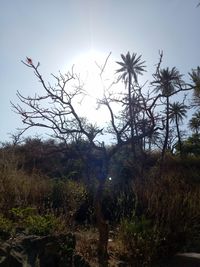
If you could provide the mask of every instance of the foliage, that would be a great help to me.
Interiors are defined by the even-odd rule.
[[[1,172],[0,173],[0,207],[2,212],[6,213],[12,208],[18,206],[25,207],[30,205],[37,206],[42,210],[44,209],[51,189],[51,183],[46,176],[42,176],[36,171],[30,175],[17,167],[17,159],[14,155],[11,159],[9,158],[10,152],[7,156],[0,154],[0,168]]]
[[[160,233],[155,226],[152,225],[151,221],[142,216],[141,218],[133,217],[131,220],[123,219],[120,225],[119,235],[124,247],[125,251],[129,258],[135,266],[150,266],[154,260],[158,258],[159,252],[159,247],[162,241]]]
[[[34,216],[29,216],[25,219],[25,223],[26,231],[29,233],[27,234],[43,235],[47,235],[52,234],[56,232],[59,232],[59,229],[61,229],[61,223],[55,216],[51,215],[39,216],[41,215],[32,215]]]
[[[147,172],[145,177],[141,181],[141,177],[135,180],[133,184],[133,189],[138,199],[139,216],[130,218],[124,218],[121,223],[120,228],[120,238],[123,244],[125,257],[129,258],[130,262],[134,260],[136,266],[154,266],[154,262],[172,257],[176,252],[185,251],[194,251],[199,252],[200,234],[199,236],[200,222],[200,190],[199,159],[193,157],[182,159],[175,157],[169,156],[165,158],[165,162],[162,179],[156,175],[158,172],[158,167],[154,166],[151,171]]]
[[[192,136],[188,137],[188,139],[183,142],[183,149],[182,147],[183,153],[184,155],[188,155],[192,156],[190,155],[196,156],[196,157],[200,155],[200,135],[198,134],[193,134]]]
[[[57,222],[54,216],[63,217],[70,225],[74,223],[76,214],[80,208],[89,198],[83,182],[89,190],[92,196],[90,206],[94,206],[99,236],[99,244],[98,249],[100,262],[104,265],[107,258],[108,226],[107,219],[117,224],[119,217],[124,216],[121,226],[121,236],[127,250],[135,261],[142,266],[150,264],[156,257],[161,248],[167,255],[180,249],[187,245],[188,236],[192,241],[192,236],[199,227],[198,222],[200,218],[199,201],[200,190],[193,185],[199,181],[199,174],[192,170],[192,174],[184,173],[186,162],[177,160],[167,153],[172,150],[174,140],[178,139],[180,156],[185,151],[186,143],[181,140],[180,122],[186,117],[185,97],[182,102],[171,103],[171,99],[179,93],[193,89],[196,97],[199,97],[199,67],[190,74],[193,84],[186,83],[177,68],[161,68],[162,54],[153,77],[154,81],[149,83],[155,88],[146,90],[146,82],[142,87],[139,83],[139,75],[143,74],[145,70],[144,61],[135,53],[127,52],[127,55],[121,54],[122,62],[116,62],[121,67],[115,72],[118,76],[117,83],[121,81],[125,90],[115,93],[110,89],[117,84],[113,82],[111,87],[105,88],[102,99],[97,100],[100,108],[103,104],[108,110],[108,129],[102,128],[82,117],[75,103],[80,103],[84,101],[85,91],[78,76],[71,71],[65,74],[52,75],[57,83],[52,85],[44,80],[39,70],[40,63],[35,64],[33,60],[29,58],[23,63],[34,72],[42,87],[41,93],[31,96],[23,96],[20,92],[16,93],[21,104],[12,104],[13,109],[20,115],[25,126],[19,133],[18,137],[31,127],[42,127],[51,131],[58,142],[51,141],[43,142],[39,139],[27,140],[21,145],[8,146],[1,150],[0,161],[0,207],[4,215],[8,215],[8,210],[12,208],[12,214],[16,220],[21,220],[29,233],[47,234],[52,232]],[[112,134],[115,144],[109,147],[99,141],[98,136],[108,133]],[[199,129],[197,112],[190,122],[190,126],[197,136]],[[160,159],[156,161],[151,151],[154,143],[158,144]],[[175,122],[177,135],[173,132],[170,124]],[[101,69],[101,79],[107,62],[108,58]],[[114,182],[108,184],[108,175],[112,176]],[[5,153],[11,153],[12,157],[5,157]],[[115,112],[115,106],[119,106],[119,112]],[[198,155],[197,149],[190,154]],[[37,208],[36,212],[31,210],[33,206]],[[97,178],[95,182],[91,182],[93,178]],[[181,223],[176,232],[176,226]],[[193,224],[189,226],[191,219]],[[187,182],[191,178],[191,183]]]
[[[82,160],[77,150],[77,145],[75,144],[66,145],[65,143],[59,143],[52,139],[45,140],[43,141],[39,138],[26,138],[23,143],[20,144],[15,147],[15,155],[18,159],[17,165],[19,169],[20,168],[31,174],[36,169],[39,173],[52,178],[66,176],[70,178],[76,179],[80,179],[84,168]],[[86,145],[83,144],[83,149],[86,149]],[[81,142],[79,145],[81,146]]]
[[[0,215],[0,239],[6,239],[12,234],[13,228],[13,224],[11,220],[5,217],[1,214]]]
[[[122,72],[121,77],[119,78],[124,80],[126,84],[129,83],[129,81],[131,75],[136,83],[138,82],[138,80],[137,75],[141,75],[145,70],[144,71],[145,66],[144,65],[145,61],[141,61],[141,55],[139,56],[138,57],[136,53],[134,53],[131,55],[129,51],[126,55],[121,54],[122,62],[117,62],[121,67],[121,68],[117,70],[117,74]]]
[[[142,206],[143,214],[147,214],[159,228],[161,232],[165,233],[166,238],[165,242],[170,254],[178,251],[183,250],[189,240],[194,240],[194,237],[199,236],[197,229],[199,229],[200,211],[200,189],[199,184],[200,180],[199,169],[199,160],[192,158],[181,159],[172,157],[165,158],[165,166],[163,172],[164,173],[161,179],[155,176],[156,172],[156,167],[153,173],[141,184],[138,180],[135,184],[135,190],[137,191],[138,201]]]
[[[29,216],[32,216],[36,214],[37,213],[37,209],[32,207],[27,207],[25,208],[20,207],[16,208],[12,208],[11,211],[10,211],[13,216],[15,220],[19,221],[23,220]]]
[[[200,188],[200,168],[198,154],[188,155],[183,158],[166,154],[164,161],[162,178],[158,176],[158,166],[159,153],[147,153],[143,161],[144,166],[142,172],[138,170],[141,164],[137,165],[137,161],[130,160],[129,146],[119,151],[113,158],[109,169],[112,180],[106,181],[102,204],[104,216],[116,231],[120,218],[122,219],[120,226],[120,239],[123,245],[123,252],[119,251],[129,262],[133,261],[140,266],[145,266],[162,258],[169,257],[178,251],[198,251],[200,240]],[[21,169],[17,168],[18,157],[13,154],[9,157],[13,151],[10,147],[10,151],[1,150],[1,185],[0,206],[3,214],[0,219],[1,238],[7,238],[12,233],[22,231],[31,234],[45,235],[55,233],[61,233],[69,226],[74,224],[76,216],[83,207],[82,213],[87,214],[88,208],[93,208],[94,190],[95,184],[88,184],[87,191],[82,182],[65,177],[53,179],[42,175],[35,170],[30,174]],[[92,163],[93,169],[99,164],[101,158],[95,157],[96,161]],[[199,137],[192,136],[199,142]],[[193,146],[197,149],[197,142]]]
[[[177,122],[182,122],[183,120],[186,116],[187,109],[188,107],[183,103],[181,103],[177,101],[178,102],[175,102],[169,105],[169,111],[170,115],[169,116],[171,121],[176,123]]]
[[[53,182],[52,194],[51,195],[52,207],[54,211],[57,215],[62,214],[66,214],[68,218],[68,223],[72,223],[72,219],[73,220],[76,213],[79,209],[82,204],[86,201],[87,195],[86,189],[82,183],[79,183],[75,181],[67,179],[58,179]]]
[[[111,179],[110,181],[108,178],[105,186],[103,204],[103,209],[105,216],[110,222],[114,224],[119,223],[121,218],[128,217],[132,216],[134,212],[136,203],[136,197],[135,193],[132,188],[133,180],[138,173],[137,169],[136,162],[131,161],[131,159],[127,158],[127,155],[131,155],[130,147],[125,147],[116,153],[111,162],[109,172]]]
[[[39,215],[36,208],[30,207],[23,208],[19,207],[17,208],[12,208],[10,212],[13,223],[13,225],[16,229],[18,231],[24,231],[28,234],[45,235],[58,233],[62,233],[66,230],[66,226],[65,226],[63,221],[58,217],[55,217],[53,214]]]
[[[36,169],[32,170],[31,173],[20,168],[18,168],[18,164],[24,163],[18,156],[17,147],[10,147],[8,151],[7,147],[0,150],[0,192],[1,190],[0,199],[0,206],[1,210],[7,217],[8,211],[12,209],[12,216],[19,217],[23,217],[28,212],[32,212],[26,208],[30,206],[33,212],[36,206],[38,210],[41,214],[45,214],[47,210],[51,210],[51,212],[57,214],[58,216],[63,215],[68,218],[69,221],[74,216],[87,197],[86,190],[83,183],[69,179],[69,177],[52,179],[42,174]],[[72,173],[73,169],[70,170]]]
[[[198,134],[200,129],[200,112],[196,112],[196,114],[195,112],[189,122],[189,126],[192,131],[196,134]]]
[[[200,101],[200,68],[198,65],[196,69],[192,69],[192,72],[190,73],[189,74],[192,81],[194,85],[193,94],[194,94],[193,105],[199,107]]]
[[[161,92],[162,96],[164,97],[168,97],[172,95],[176,88],[180,89],[181,84],[183,84],[182,76],[179,72],[176,67],[174,67],[171,69],[167,68],[161,69],[154,75],[154,79],[153,83],[155,86],[155,91],[157,92]]]

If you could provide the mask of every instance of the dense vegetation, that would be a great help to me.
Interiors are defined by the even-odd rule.
[[[104,215],[112,230],[113,245],[115,244],[115,256],[137,266],[149,266],[153,263],[166,259],[178,251],[198,251],[200,243],[199,229],[200,211],[200,163],[199,154],[187,154],[183,160],[177,155],[167,154],[165,158],[163,176],[158,178],[159,166],[158,162],[159,152],[146,153],[144,176],[137,176],[137,167],[130,158],[127,149],[116,154],[110,166],[109,173],[112,180],[107,179],[103,199],[103,209]],[[90,162],[90,155],[84,159],[76,152],[76,143],[66,147],[51,140],[42,142],[38,139],[28,139],[22,144],[16,145],[6,144],[0,148],[1,190],[0,205],[1,209],[0,224],[0,233],[1,239],[5,239],[23,230],[28,234],[37,234],[42,235],[72,231],[84,228],[91,231],[96,224],[94,208],[94,200],[97,183],[92,174],[98,166],[99,162]],[[88,255],[82,247],[81,253],[89,260],[93,257],[92,252]],[[88,143],[81,144],[87,150]]]
[[[92,255],[93,248],[79,246],[79,250],[90,262],[92,257],[98,257],[101,266],[107,266],[109,256],[124,260],[131,266],[150,266],[173,256],[178,251],[198,251],[200,240],[199,232],[200,228],[200,172],[199,168],[200,144],[200,115],[199,111],[200,97],[200,68],[193,69],[189,74],[188,83],[176,68],[161,68],[163,54],[161,53],[149,90],[139,84],[139,76],[145,72],[145,63],[136,53],[121,55],[122,61],[116,63],[121,67],[116,71],[117,79],[112,85],[120,85],[123,90],[114,94],[110,87],[105,90],[103,98],[98,100],[99,106],[105,106],[108,110],[108,128],[105,129],[89,122],[79,114],[77,107],[74,103],[84,92],[79,79],[77,87],[70,83],[78,78],[73,72],[63,75],[55,76],[56,86],[49,85],[44,81],[39,71],[39,63],[35,65],[30,57],[23,63],[33,70],[43,87],[45,94],[25,97],[18,92],[19,104],[12,104],[15,111],[21,115],[25,128],[14,137],[14,143],[3,144],[0,151],[0,192],[0,205],[1,209],[0,224],[0,234],[3,239],[20,231],[42,235],[53,234],[66,231],[80,231],[84,225],[89,232],[95,226],[99,231],[97,252]],[[34,126],[48,128],[53,132],[53,139],[44,141],[40,138],[20,140],[23,132]],[[192,132],[190,135],[184,135],[181,126],[187,115],[187,110],[195,110],[188,124]],[[108,145],[99,142],[98,135],[112,134],[115,143]],[[101,70],[101,80],[106,66],[107,59]],[[193,99],[189,98],[185,93],[193,91]],[[108,243],[111,232],[114,246]],[[120,107],[115,115],[115,105]],[[174,101],[178,95],[181,101]]]

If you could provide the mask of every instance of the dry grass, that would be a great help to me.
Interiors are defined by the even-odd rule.
[[[89,263],[91,267],[99,267],[97,252],[98,237],[98,233],[96,229],[95,228],[92,228],[88,229],[81,229],[75,233],[76,237],[76,252],[85,258]],[[108,265],[110,267],[114,267],[118,266],[120,259],[124,253],[123,250],[121,243],[117,238],[117,237],[113,236],[113,232],[110,232],[110,236],[108,244],[108,252],[109,256]]]
[[[65,219],[72,221],[75,214],[86,198],[86,188],[80,183],[66,179],[61,180],[51,179],[43,174],[34,169],[30,174],[18,167],[18,159],[14,152],[6,154],[0,150],[0,210],[5,216],[13,207],[36,207],[40,214],[53,213],[58,216],[65,215]]]

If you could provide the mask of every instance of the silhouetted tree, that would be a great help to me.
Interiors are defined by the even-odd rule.
[[[179,125],[183,120],[185,117],[186,119],[187,107],[184,103],[176,102],[175,102],[169,105],[169,117],[171,121],[175,123],[177,132],[179,148],[180,154],[182,153],[182,147],[181,136],[180,132]]]
[[[200,126],[200,112],[196,112],[196,114],[195,112],[189,122],[189,126],[192,131],[194,131],[195,134],[199,134]]]
[[[14,110],[21,115],[25,128],[21,129],[21,134],[25,131],[32,127],[42,127],[53,131],[53,137],[66,142],[70,142],[82,139],[88,141],[90,145],[90,149],[96,151],[100,154],[101,162],[101,167],[99,170],[98,177],[99,185],[95,199],[96,214],[99,232],[99,251],[100,261],[104,261],[107,257],[108,227],[107,223],[104,219],[101,207],[102,194],[108,171],[108,160],[109,156],[105,146],[96,142],[96,137],[102,133],[103,129],[101,129],[94,124],[89,123],[86,118],[82,117],[78,112],[78,108],[76,108],[74,103],[84,96],[84,91],[77,76],[73,72],[73,70],[64,75],[60,73],[58,76],[53,75],[56,81],[56,85],[52,86],[44,81],[38,69],[40,64],[35,65],[31,59],[27,58],[27,62],[22,62],[28,67],[32,69],[42,85],[44,91],[43,95],[36,95],[33,97],[26,97],[17,92],[17,95],[20,101],[23,105],[16,105],[12,103]]]
[[[176,93],[177,89],[178,91],[182,89],[183,82],[182,80],[182,76],[179,72],[174,66],[171,70],[169,68],[163,69],[158,70],[158,71],[154,76],[153,86],[154,84],[155,86],[155,92],[161,94],[161,97],[166,99],[166,104],[165,102],[166,108],[165,131],[165,138],[163,147],[162,152],[162,158],[163,158],[168,145],[169,130],[170,108],[170,104],[169,100],[170,96],[174,95]]]
[[[192,72],[190,73],[189,74],[192,80],[193,84],[193,94],[194,96],[192,105],[196,107],[200,107],[200,68],[198,65],[197,69],[192,69]]]
[[[13,109],[21,116],[25,127],[19,132],[22,134],[31,127],[41,127],[51,130],[53,137],[65,143],[75,143],[86,142],[90,159],[94,162],[93,175],[97,178],[98,186],[94,200],[95,210],[99,235],[98,253],[100,262],[103,266],[107,266],[108,224],[103,214],[102,207],[103,192],[108,174],[109,164],[114,155],[124,147],[132,147],[132,151],[135,149],[134,144],[141,144],[145,137],[150,138],[158,131],[162,129],[159,116],[157,116],[155,111],[158,101],[162,98],[166,98],[166,122],[165,126],[166,132],[165,141],[162,152],[163,156],[166,149],[169,135],[169,97],[178,92],[184,90],[188,90],[188,88],[182,88],[182,83],[181,76],[175,67],[171,70],[167,69],[160,70],[158,63],[156,75],[154,74],[156,90],[159,94],[154,96],[139,86],[138,80],[138,76],[144,72],[144,61],[141,61],[141,56],[137,57],[135,53],[131,56],[129,52],[125,55],[121,55],[123,61],[117,63],[122,67],[117,70],[117,74],[121,74],[119,79],[123,81],[128,92],[115,95],[108,90],[105,90],[104,97],[98,101],[99,105],[103,105],[107,107],[110,122],[107,131],[93,123],[91,123],[79,113],[79,107],[75,104],[84,98],[85,92],[78,76],[72,71],[65,74],[53,75],[56,85],[46,83],[39,71],[39,63],[35,65],[32,59],[28,58],[24,64],[33,71],[42,86],[43,90],[41,94],[36,94],[32,97],[23,95],[17,92],[20,104],[12,104]],[[107,132],[111,133],[116,141],[116,144],[108,148],[104,144],[99,142],[98,137]],[[113,108],[113,103],[121,106],[120,112],[116,115]],[[105,68],[105,63],[101,71],[101,75]],[[81,154],[85,152],[80,149]]]
[[[35,65],[32,59],[28,58],[24,63],[28,68],[32,69],[39,80],[44,90],[41,95],[36,94],[32,97],[30,96],[26,97],[18,92],[16,92],[21,104],[12,104],[13,109],[20,115],[25,126],[21,131],[20,134],[32,127],[41,127],[49,129],[53,132],[53,137],[64,142],[75,142],[80,140],[84,140],[89,143],[90,151],[91,161],[98,161],[98,167],[94,173],[99,183],[94,202],[99,233],[99,244],[98,249],[100,261],[104,262],[107,257],[108,225],[104,218],[102,210],[102,200],[104,187],[108,172],[109,162],[112,157],[122,146],[132,144],[153,133],[155,126],[155,122],[152,111],[154,107],[152,103],[148,104],[145,98],[142,94],[138,84],[138,75],[143,73],[144,69],[143,62],[141,62],[141,56],[137,57],[136,53],[132,55],[128,52],[126,56],[122,56],[123,62],[119,64],[123,67],[116,72],[123,72],[121,77],[128,89],[128,97],[123,95],[120,101],[118,101],[109,95],[100,100],[99,103],[107,106],[110,116],[110,127],[114,136],[117,141],[115,146],[107,149],[104,144],[98,142],[98,136],[104,134],[104,129],[100,128],[95,124],[92,124],[78,112],[78,108],[75,103],[84,97],[85,92],[78,78],[72,71],[65,74],[53,75],[56,82],[54,86],[45,82],[39,71],[39,63]],[[145,131],[141,130],[139,134],[134,132],[133,124],[136,126],[134,110],[136,102],[140,105],[138,101],[139,97],[142,104],[140,108],[149,121],[148,130],[145,126]],[[110,104],[114,101],[122,105],[123,115],[117,118]],[[138,85],[137,96],[133,94],[134,86]],[[125,118],[124,114],[127,114],[127,106],[128,108],[128,118]]]
[[[145,70],[145,66],[144,65],[145,61],[141,61],[141,56],[137,56],[136,52],[131,55],[129,51],[126,55],[121,54],[122,62],[116,62],[122,67],[115,72],[120,73],[122,73],[119,78],[123,80],[125,84],[128,88],[128,112],[130,128],[132,144],[132,148],[133,152],[135,150],[134,145],[134,134],[138,135],[137,131],[136,122],[136,115],[139,102],[136,96],[135,88],[138,84],[138,75],[142,75]]]

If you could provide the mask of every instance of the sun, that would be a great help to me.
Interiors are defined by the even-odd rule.
[[[105,53],[94,50],[91,50],[81,54],[74,59],[74,64],[75,72],[80,74],[81,79],[84,81],[86,91],[87,91],[90,96],[96,97],[100,96],[102,92],[102,70],[105,66],[106,60],[109,54],[105,54]],[[107,65],[104,70],[106,74],[107,69]]]
[[[112,80],[112,77],[114,73],[114,66],[109,53],[105,53],[94,50],[90,50],[77,56],[73,61],[74,67],[74,71],[80,78],[80,80],[86,93],[86,95],[83,100],[80,107],[81,112],[91,121],[94,122],[103,123],[108,116],[107,111],[105,107],[100,110],[97,109],[97,99],[101,99],[103,97],[104,91],[109,85]]]

